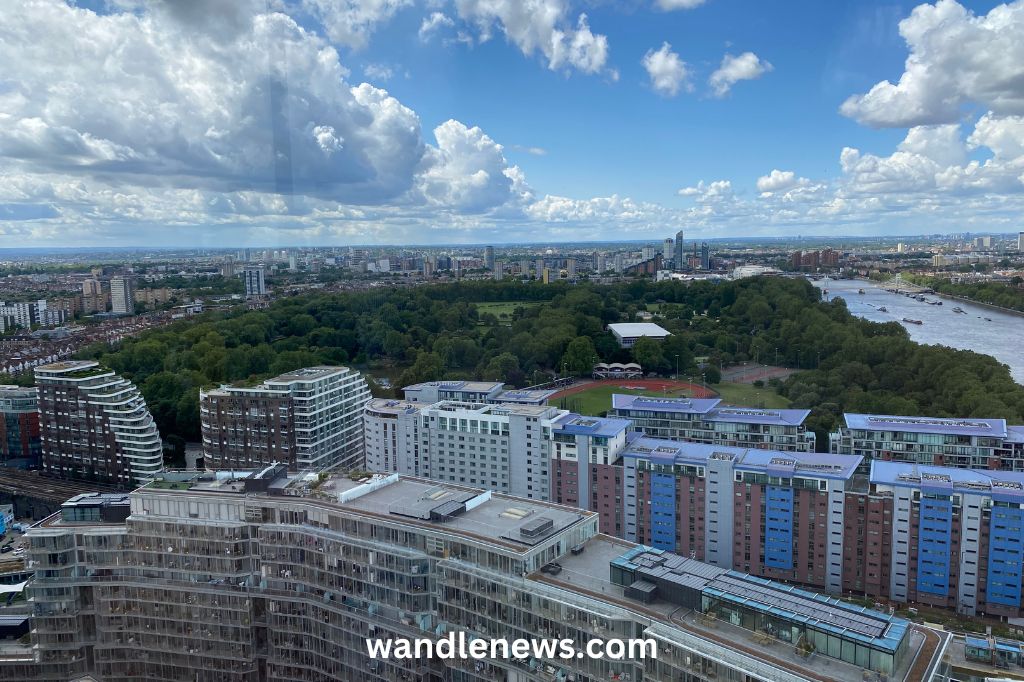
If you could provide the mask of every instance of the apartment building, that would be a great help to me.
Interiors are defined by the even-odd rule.
[[[882,542],[890,546],[888,584],[887,596],[897,601],[913,602],[956,609],[960,613],[1019,618],[1022,611],[1022,567],[1024,563],[1024,474],[1018,472],[965,470],[956,468],[923,466],[897,462],[873,461],[871,467],[872,494],[881,499],[889,518],[870,522],[867,531],[875,531]]]
[[[250,468],[284,461],[293,469],[322,469],[333,466],[349,469],[363,466],[363,410],[371,398],[368,384],[359,372],[346,367],[318,366],[293,371],[265,381],[257,386],[222,386],[216,389],[200,392],[200,414],[205,465],[212,468]]]
[[[405,472],[445,482],[483,486],[496,491],[531,499],[548,500],[550,487],[550,446],[553,428],[569,412],[550,406],[466,403],[449,400],[413,408],[414,403],[376,400],[369,404],[365,417],[367,469],[377,472]]]
[[[622,453],[622,484],[619,492],[624,500],[624,538],[702,560],[720,567],[811,586],[837,594],[842,593],[844,520],[844,494],[851,485],[860,458],[817,453],[796,453],[725,447],[641,438],[630,443]]]
[[[0,385],[0,466],[28,469],[38,468],[42,449],[40,436],[39,403],[36,389],[9,385]]]
[[[134,281],[129,277],[113,277],[110,282],[111,309],[112,313],[122,315],[133,315],[135,311],[134,304]]]
[[[924,682],[939,670],[948,634],[917,626],[900,618],[597,533],[597,514],[569,507],[395,475],[355,481],[343,475],[290,475],[283,464],[252,472],[167,472],[124,499],[78,497],[28,532],[28,563],[36,576],[27,589],[32,606],[30,646],[9,645],[0,661],[0,679],[188,679],[233,681],[426,680],[527,682],[633,680],[861,681],[867,674],[893,681]],[[657,658],[526,658],[379,660],[367,656],[366,639],[441,638],[449,633],[470,638],[566,638],[581,646],[593,639],[654,639]]]
[[[1004,419],[980,418],[947,418],[846,413],[841,427],[830,435],[830,448],[833,453],[861,455],[867,460],[880,460],[974,469],[993,469],[1024,471],[1024,426],[1008,426]]]
[[[786,451],[815,452],[815,433],[806,428],[805,422],[811,410],[793,409],[760,409],[725,406],[720,399],[677,398],[614,394],[609,415],[629,419],[632,423],[631,429],[653,438],[675,440],[749,448],[760,448]]]
[[[163,468],[162,442],[155,423],[138,388],[126,379],[92,361],[64,361],[35,367],[34,372],[39,401],[42,471],[63,478],[90,479],[128,486],[147,480]]]

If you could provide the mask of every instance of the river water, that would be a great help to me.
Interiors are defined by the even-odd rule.
[[[1018,383],[1024,383],[1024,316],[1001,312],[993,309],[932,294],[923,295],[926,300],[942,301],[942,305],[929,305],[903,295],[889,292],[877,285],[861,280],[822,280],[814,282],[817,287],[827,289],[829,299],[838,296],[843,298],[852,314],[872,321],[883,322],[896,321],[906,328],[914,341],[926,344],[936,344],[988,354],[1010,367],[1011,374]],[[904,318],[923,321],[921,325],[903,322]],[[962,308],[963,314],[952,312],[955,307]],[[863,289],[865,294],[858,294],[858,289]],[[883,306],[887,312],[880,311]]]

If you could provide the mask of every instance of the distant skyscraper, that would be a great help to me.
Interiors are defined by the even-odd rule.
[[[243,272],[245,284],[245,292],[247,298],[265,296],[267,292],[265,281],[264,267],[259,267],[246,267]]]
[[[575,258],[570,258],[566,260],[566,265],[567,277],[570,279],[574,279],[576,276],[577,262]]]
[[[543,284],[550,284],[550,270],[547,268],[543,268],[542,272]]]
[[[125,485],[139,483],[162,469],[162,442],[155,423],[138,388],[132,383],[93,361],[65,361],[36,367],[34,371],[38,391],[42,448],[41,463],[43,471],[59,477],[107,481]]]
[[[436,266],[436,262],[433,257],[428,256],[423,258],[423,273],[424,277],[428,278],[433,277],[435,270]]]
[[[235,272],[234,261],[228,260],[221,264],[220,268],[220,272],[221,276],[225,279],[230,279],[235,276]]]
[[[537,258],[535,264],[535,275],[536,279],[541,279],[543,276],[545,268],[544,265],[544,258]]]
[[[598,253],[596,256],[595,268],[597,273],[604,273],[607,268],[606,257],[604,253]]]
[[[681,271],[685,269],[686,265],[686,260],[684,252],[684,232],[681,230],[676,233],[674,248],[675,252],[673,260],[675,271]]]
[[[521,277],[528,277],[530,273],[530,260],[519,260],[519,272]]]
[[[499,281],[503,280],[504,270],[504,261],[495,261],[493,269],[493,276],[494,280]]]
[[[1017,246],[1018,251],[1024,252],[1024,232],[1019,232]]]
[[[711,265],[710,250],[708,242],[703,242],[701,246],[701,268],[706,271],[711,269]]]
[[[624,269],[624,257],[622,253],[616,253],[614,257],[614,269],[616,273],[622,273]]]
[[[134,305],[133,284],[131,279],[126,277],[113,277],[110,282],[111,290],[112,313],[130,315],[134,314]]]
[[[484,254],[484,263],[485,267],[489,270],[493,270],[495,262],[494,255],[494,250],[493,246],[486,246]]]
[[[644,246],[641,250],[641,256],[642,260],[647,260],[653,257],[655,252],[655,247],[651,246]]]
[[[294,271],[298,270],[297,263],[297,258],[295,254],[291,254],[288,256],[289,270]]]
[[[671,237],[664,240],[663,249],[663,259],[666,261],[672,260],[674,255],[674,241]]]

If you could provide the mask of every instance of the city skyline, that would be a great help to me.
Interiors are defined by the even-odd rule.
[[[742,7],[728,0],[589,3],[549,0],[492,2],[276,3],[139,4],[130,2],[42,0],[0,26],[0,55],[12,68],[0,87],[0,157],[0,237],[23,246],[146,244],[152,246],[288,245],[569,242],[656,239],[683,229],[690,241],[765,235],[895,235],[930,230],[1009,233],[1018,229],[1024,186],[1018,174],[1024,155],[1019,64],[1023,62],[1024,3],[794,3],[782,8]]]

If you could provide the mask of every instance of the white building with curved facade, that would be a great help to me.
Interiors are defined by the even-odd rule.
[[[161,436],[140,391],[133,383],[93,361],[63,361],[36,367],[34,371],[39,397],[40,427],[42,446],[41,467],[43,471],[64,478],[104,481],[127,486],[146,481],[161,470],[163,465]]]

